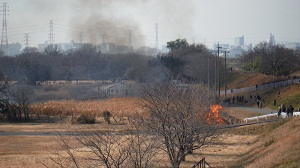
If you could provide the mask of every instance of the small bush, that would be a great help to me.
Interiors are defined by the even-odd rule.
[[[110,112],[108,111],[103,111],[102,113],[103,117],[107,124],[110,124],[110,117],[112,116]]]
[[[264,147],[267,147],[274,143],[275,141],[276,140],[272,139],[270,140],[266,142],[265,141]]]
[[[87,114],[83,114],[73,120],[72,123],[75,124],[73,123],[84,124],[93,124],[97,121],[96,120],[95,116]]]

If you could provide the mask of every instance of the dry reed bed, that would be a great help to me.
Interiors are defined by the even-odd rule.
[[[144,114],[144,110],[139,103],[139,98],[110,98],[112,99],[99,100],[79,101],[73,100],[69,100],[51,101],[40,103],[30,105],[30,110],[31,114],[37,115],[58,116],[74,116],[84,114],[89,114],[93,115],[97,117],[101,117],[103,111],[108,111],[114,116],[120,117],[134,115],[135,113]]]

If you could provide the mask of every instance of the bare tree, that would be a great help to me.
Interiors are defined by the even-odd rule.
[[[161,142],[161,138],[159,137],[155,134],[148,134],[149,132],[145,129],[144,125],[144,121],[143,117],[136,113],[134,118],[128,116],[128,120],[132,128],[130,129],[129,130],[129,134],[126,136],[128,144],[128,159],[129,165],[130,167],[139,168],[144,168],[151,167],[155,166],[153,161],[155,157],[160,151]]]
[[[29,120],[29,110],[28,105],[29,107],[29,101],[30,97],[29,97],[32,93],[28,87],[24,86],[14,86],[16,87],[12,87],[9,92],[9,96],[11,97],[13,102],[15,102],[18,110],[18,116],[21,121],[22,117],[23,115],[25,120]]]
[[[185,157],[194,150],[198,149],[207,142],[212,139],[216,132],[217,125],[214,118],[210,118],[210,107],[213,103],[212,95],[204,85],[192,85],[176,84],[173,82],[167,83],[157,82],[157,83],[145,88],[143,94],[142,102],[149,115],[149,119],[146,125],[147,129],[152,131],[162,137],[165,148],[162,149],[168,154],[171,166],[175,168],[179,167],[182,161],[185,161]]]
[[[118,168],[123,166],[125,162],[128,157],[127,145],[126,139],[121,136],[123,135],[117,135],[110,131],[105,133],[97,131],[93,131],[95,132],[86,133],[82,133],[79,137],[78,135],[76,139],[84,146],[90,149],[90,151],[93,155],[94,156],[87,158],[90,160],[96,160],[97,165],[101,165],[106,167],[109,168],[114,167]]]
[[[63,167],[101,167],[112,168],[127,167],[142,168],[151,167],[152,161],[158,152],[158,146],[160,146],[155,135],[148,135],[142,127],[140,118],[134,118],[128,117],[129,125],[121,132],[112,128],[114,126],[109,126],[103,131],[95,129],[88,132],[74,133],[73,137],[60,136],[58,141],[64,152],[56,152],[55,157],[50,157],[50,159],[56,166]],[[42,163],[44,166],[49,167],[50,164]],[[73,141],[73,143],[69,142]]]

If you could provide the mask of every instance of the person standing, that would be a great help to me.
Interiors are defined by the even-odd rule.
[[[281,110],[282,112],[286,112],[286,108],[283,102],[281,105]]]
[[[276,98],[274,98],[273,102],[273,106],[276,106]]]
[[[288,106],[288,110],[291,116],[293,116],[294,108],[291,104]]]
[[[282,111],[280,106],[278,112],[278,118],[280,116]]]

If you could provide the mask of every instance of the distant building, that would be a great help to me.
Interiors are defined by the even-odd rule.
[[[108,54],[121,54],[130,52],[134,51],[133,50],[132,46],[131,48],[127,46],[123,45],[117,45],[113,43],[103,43],[100,45],[100,49],[101,53]]]
[[[271,45],[275,45],[276,43],[274,35],[273,36],[271,32],[270,35],[270,36],[268,40],[266,41]]]
[[[229,57],[237,57],[241,55],[244,51],[247,51],[245,49],[240,46],[234,46],[234,47],[229,49]]]
[[[44,51],[45,48],[49,45],[48,41],[46,41],[42,44],[38,44],[38,50],[43,51]]]
[[[234,46],[236,47],[240,46],[244,46],[244,36],[240,36],[242,37],[235,37],[234,40]]]
[[[69,42],[71,43],[56,43],[52,45],[57,45],[59,49],[59,50],[64,51],[66,51],[76,49],[82,47],[82,45],[85,45],[82,43],[76,43],[73,41]],[[44,51],[45,48],[49,45],[51,45],[47,42],[49,41],[46,41],[42,44],[38,44],[38,50],[43,51]]]
[[[15,43],[11,44],[7,44],[9,45],[7,47],[3,47],[1,50],[3,51],[5,55],[10,56],[15,56],[19,54],[21,54],[21,44],[19,43]]]
[[[219,47],[223,47],[219,50],[224,49],[229,49],[230,48],[230,44],[219,44]],[[217,51],[218,50],[217,46],[218,48],[218,44],[214,44],[213,49],[213,50]]]
[[[158,52],[157,48],[152,48],[147,46],[143,46],[139,48],[136,50],[136,53],[144,55],[155,56],[156,56]]]

